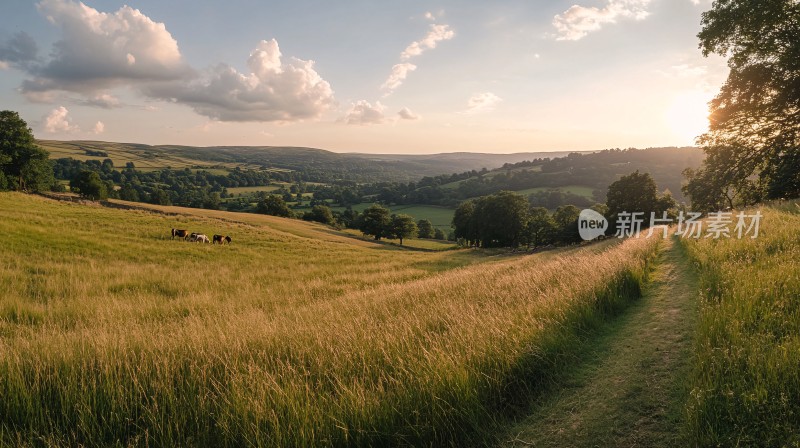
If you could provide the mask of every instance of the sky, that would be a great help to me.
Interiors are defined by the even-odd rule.
[[[4,0],[0,22],[0,108],[18,111],[40,139],[89,140],[200,146],[249,145],[314,147],[340,152],[423,154],[461,151],[500,153],[691,145],[707,126],[707,105],[727,77],[726,61],[718,57],[704,58],[698,48],[701,13],[710,8],[711,0],[458,0],[350,1],[176,0],[87,0]]]

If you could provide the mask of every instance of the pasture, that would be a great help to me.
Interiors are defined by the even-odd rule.
[[[486,442],[517,401],[530,396],[558,375],[584,331],[638,296],[657,240],[608,241],[591,246],[526,256],[486,256],[477,251],[417,252],[359,240],[319,225],[274,217],[151,206],[158,213],[65,203],[13,193],[0,193],[0,287],[3,296],[0,323],[0,445],[177,446],[461,445]],[[233,236],[231,245],[198,245],[170,239],[170,228]]]

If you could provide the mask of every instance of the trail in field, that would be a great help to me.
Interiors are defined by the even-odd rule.
[[[663,243],[658,262],[642,298],[611,323],[592,341],[592,347],[565,376],[562,386],[540,398],[532,413],[503,436],[503,446],[522,447],[642,447],[683,446],[680,430],[683,404],[686,397],[685,379],[688,372],[689,352],[696,311],[697,283],[695,274],[678,244],[669,239]]]

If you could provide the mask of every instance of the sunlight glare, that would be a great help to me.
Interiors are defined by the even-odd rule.
[[[712,95],[698,90],[696,91],[689,91],[678,94],[674,97],[665,115],[666,122],[675,137],[679,138],[682,144],[690,145],[694,145],[696,138],[708,130],[708,117],[709,113],[707,104],[710,100]]]

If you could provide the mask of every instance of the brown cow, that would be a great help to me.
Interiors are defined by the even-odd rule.
[[[188,230],[182,229],[175,229],[174,227],[171,231],[172,238],[173,240],[176,236],[185,239],[188,235]]]
[[[232,240],[230,236],[225,236],[217,234],[213,235],[213,244],[214,244],[218,243],[222,245],[222,244],[226,243],[230,244]]]

